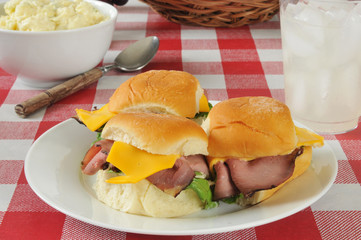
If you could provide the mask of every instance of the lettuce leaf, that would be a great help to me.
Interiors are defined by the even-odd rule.
[[[196,114],[194,118],[196,119],[197,118],[203,118],[201,117],[206,118],[207,118],[207,117],[209,113],[210,112],[200,112]],[[213,106],[209,101],[208,104],[210,110],[211,110]]]
[[[212,201],[212,193],[208,180],[201,178],[199,178],[195,177],[190,184],[190,185],[187,186],[187,189],[191,189],[196,192],[201,201],[205,204],[205,209],[209,209],[214,208],[218,206],[218,202]]]
[[[224,202],[230,204],[237,203],[243,199],[244,197],[244,196],[241,192],[240,194],[236,196],[230,197],[223,199],[221,200]]]

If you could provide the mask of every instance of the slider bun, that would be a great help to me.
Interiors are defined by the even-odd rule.
[[[104,181],[110,178],[118,176],[116,173],[110,173],[106,171],[100,170],[97,174],[96,182],[94,188],[98,199],[111,207],[120,211],[129,213],[154,217],[177,217],[190,214],[198,211],[202,209],[203,205],[196,193],[193,190],[189,189],[183,191],[175,198],[170,195],[165,193],[146,180],[141,180],[140,182],[132,184],[111,184]]]
[[[276,187],[271,189],[258,191],[250,198],[246,199],[244,203],[241,203],[241,205],[253,205],[265,200],[266,199],[270,197],[287,183],[293,180],[304,173],[310,165],[312,157],[312,147],[310,146],[306,146],[308,147],[304,147],[303,152],[301,155],[296,158],[294,171],[292,176],[284,182]]]
[[[288,107],[279,101],[268,97],[242,97],[240,98],[235,98],[224,101],[217,104],[212,108],[206,120],[202,126],[209,136],[209,143],[208,148],[209,156],[216,157],[235,157],[250,160],[260,157],[286,154],[292,152],[296,146],[297,142],[295,128]]]
[[[177,154],[186,156],[196,154],[208,155],[207,149],[208,139],[206,134],[202,128],[196,123],[186,118],[172,115],[149,113],[140,113],[122,112],[109,120],[102,131],[102,138],[123,142],[153,154],[162,154],[164,155]]]
[[[199,81],[192,75],[186,72],[180,71],[154,70],[139,74],[129,79],[118,87],[110,99],[108,107],[111,112],[118,112],[122,111],[135,112],[145,112],[166,113],[186,117],[193,118],[199,110],[199,100],[203,94],[203,90],[200,86]]]

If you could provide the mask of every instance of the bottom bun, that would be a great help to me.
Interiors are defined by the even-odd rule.
[[[128,213],[156,217],[177,217],[187,215],[198,211],[202,209],[203,205],[197,194],[193,190],[189,189],[184,190],[175,198],[165,193],[145,179],[135,184],[111,184],[104,181],[110,178],[118,175],[118,174],[100,170],[97,174],[97,179],[94,188],[98,199],[107,205],[117,210]]]
[[[312,157],[312,147],[310,146],[306,146],[308,147],[304,147],[303,152],[301,155],[296,158],[294,171],[292,176],[284,182],[276,187],[271,189],[258,191],[251,197],[243,200],[244,201],[238,204],[242,205],[253,205],[263,201],[269,198],[270,197],[287,183],[293,180],[304,173],[310,165]]]

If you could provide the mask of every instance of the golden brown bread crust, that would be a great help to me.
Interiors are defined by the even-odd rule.
[[[196,123],[188,119],[183,117],[165,114],[145,113],[132,113],[122,112],[109,120],[102,131],[102,137],[108,139],[125,142],[145,151],[155,154],[165,154],[163,155],[175,154],[186,155],[199,154],[208,155],[207,149],[208,139],[206,134],[202,128]]]
[[[304,173],[308,168],[310,165],[312,158],[312,147],[310,146],[306,146],[308,147],[304,147],[303,152],[301,155],[296,158],[294,171],[292,176],[284,182],[276,187],[268,190],[257,191],[251,198],[246,200],[247,204],[253,205],[260,202],[265,200],[270,197],[287,183],[293,180]]]
[[[209,135],[209,140],[208,151],[210,156],[215,157],[233,157],[242,158],[245,160],[251,160],[259,157],[280,155],[290,153],[295,147],[297,142],[294,124],[287,106],[277,100],[266,97],[243,97],[239,98],[235,98],[224,101],[217,104],[212,108],[208,116],[208,126],[203,126]]]
[[[199,107],[199,100],[203,93],[203,91],[197,79],[192,75],[186,72],[180,71],[154,70],[139,74],[129,79],[121,85],[119,87],[110,98],[109,105],[109,110],[112,112],[127,111],[142,111],[166,113],[193,118],[198,111]]]

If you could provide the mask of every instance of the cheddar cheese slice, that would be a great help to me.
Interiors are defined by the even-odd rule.
[[[155,173],[165,169],[172,168],[175,162],[181,155],[166,155],[152,154],[128,144],[121,142],[115,141],[111,149],[107,158],[107,161],[112,164],[124,173],[125,175],[120,176],[112,178],[107,180],[108,183],[119,184],[131,183],[135,183]]]
[[[297,147],[304,146],[317,146],[317,147],[325,145],[324,144],[324,138],[321,136],[308,130],[303,128],[295,127],[296,133],[296,135],[298,139]]]
[[[92,131],[96,131],[113,117],[117,114],[116,113],[110,112],[108,109],[108,103],[98,110],[93,111],[89,111],[81,109],[76,109],[76,112],[80,120]]]
[[[208,100],[204,94],[203,94],[201,98],[200,97],[199,106],[199,112],[209,112],[210,110],[208,103]]]

